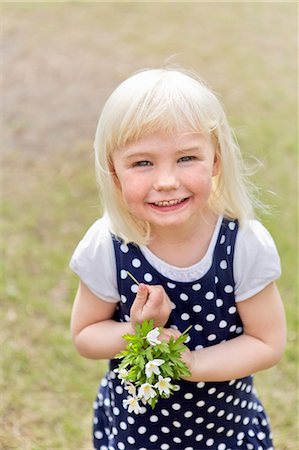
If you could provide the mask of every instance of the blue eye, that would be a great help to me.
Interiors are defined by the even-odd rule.
[[[153,164],[149,161],[143,160],[145,161],[138,161],[133,164],[133,167],[146,167],[151,165]]]
[[[188,162],[196,159],[196,157],[194,156],[185,156],[181,157],[178,161],[179,162]]]

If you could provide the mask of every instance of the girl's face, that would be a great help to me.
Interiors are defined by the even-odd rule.
[[[219,163],[212,138],[209,134],[201,133],[190,133],[175,135],[170,137],[162,134],[153,134],[116,151],[113,158],[115,173],[115,183],[122,193],[123,199],[131,214],[141,220],[148,221],[153,232],[158,233],[165,230],[198,225],[198,220],[202,220],[208,212],[207,205],[212,186],[212,177],[217,174]]]

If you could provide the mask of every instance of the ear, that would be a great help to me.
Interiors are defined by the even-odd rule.
[[[214,163],[213,167],[212,174],[213,177],[218,175],[220,170],[220,154],[217,148],[214,159]]]

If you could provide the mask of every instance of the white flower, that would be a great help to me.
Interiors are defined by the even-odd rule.
[[[136,397],[132,397],[130,395],[127,399],[123,400],[123,405],[126,409],[127,407],[129,413],[134,412],[135,414],[139,414],[141,412],[141,408],[138,401]]]
[[[159,376],[159,380],[155,385],[154,387],[158,388],[160,395],[164,392],[165,394],[169,395],[170,393],[170,388],[173,386],[170,384],[171,378],[169,377],[163,378],[160,374]]]
[[[162,342],[157,339],[160,334],[159,329],[157,326],[156,328],[152,330],[147,334],[146,338],[150,344],[151,345],[153,346],[157,344],[159,344]]]
[[[128,392],[130,395],[135,396],[136,396],[136,387],[131,383],[127,382],[125,386],[125,388]]]
[[[141,385],[138,391],[138,397],[143,398],[146,400],[148,400],[155,397],[157,395],[155,390],[154,390],[152,385],[148,383],[145,383]]]
[[[153,360],[148,362],[145,366],[145,371],[147,378],[149,378],[151,377],[153,373],[157,375],[161,374],[160,373],[160,371],[159,366],[163,364],[166,361],[162,359],[155,359]]]
[[[118,379],[119,377],[120,381],[121,379],[123,384],[125,380],[128,375],[128,371],[127,370],[123,368],[124,369],[114,369],[114,372],[117,373],[118,373]]]

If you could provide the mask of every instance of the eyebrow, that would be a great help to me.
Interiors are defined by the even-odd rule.
[[[158,150],[150,151],[138,151],[134,152],[134,149],[132,152],[128,151],[128,152],[125,156],[126,159],[131,160],[129,159],[141,158],[145,158],[153,155],[153,153],[160,153],[160,150],[156,149]],[[179,154],[197,152],[202,150],[203,149],[199,146],[192,146],[194,147],[186,148],[178,148],[175,152],[175,154]]]

